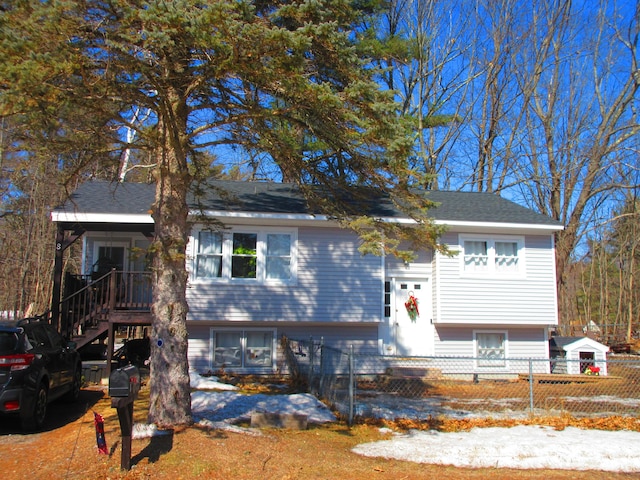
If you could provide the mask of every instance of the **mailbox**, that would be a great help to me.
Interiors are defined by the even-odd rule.
[[[110,374],[109,381],[109,396],[111,397],[128,398],[132,400],[137,398],[140,387],[140,374],[138,368],[132,364],[115,370]]]
[[[111,404],[112,408],[117,408],[122,435],[121,468],[129,470],[131,466],[131,441],[133,426],[133,413],[134,401],[137,397],[140,389],[140,374],[138,368],[133,365],[129,365],[115,370],[110,374],[109,381],[109,394],[111,398]]]

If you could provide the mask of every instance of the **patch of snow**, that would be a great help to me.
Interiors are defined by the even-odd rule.
[[[336,421],[335,415],[321,402],[311,394],[271,395],[261,394],[247,395],[234,392],[214,392],[196,391],[191,394],[192,402],[192,411],[194,418],[197,422],[204,420],[233,424],[244,421],[249,421],[252,413],[259,412],[282,413],[292,414],[298,413],[307,415],[307,423],[323,423]]]
[[[637,453],[637,446],[640,441],[640,432],[588,430],[571,427],[560,431],[544,426],[517,426],[510,428],[475,428],[467,432],[414,431],[386,440],[359,445],[352,449],[355,453],[370,457],[381,457],[429,464],[450,465],[458,467],[477,468],[552,469],[579,470],[593,470],[617,472],[640,472],[640,457]]]
[[[190,384],[192,389],[206,390],[238,390],[238,387],[220,382],[218,377],[212,375],[210,376],[204,376],[194,371],[190,371],[189,374],[190,380]]]
[[[405,434],[386,428],[379,430],[384,434],[392,434],[391,439],[359,445],[353,448],[354,453],[370,457],[381,457],[421,463],[473,468],[554,469],[573,470],[593,470],[617,472],[640,472],[640,455],[636,452],[640,441],[640,432],[587,430],[572,427],[559,431],[547,426],[517,426],[509,428],[476,428],[465,432],[411,431]],[[275,395],[247,395],[232,391],[235,387],[221,383],[216,377],[204,377],[192,373],[191,386],[202,390],[192,392],[192,411],[195,421],[202,426],[250,435],[261,435],[259,430],[237,426],[238,422],[249,421],[253,412],[294,413],[308,415],[308,423],[321,423],[337,421],[334,414],[321,402],[309,394]],[[390,419],[399,418],[422,419],[431,416],[446,415],[453,418],[516,416],[520,412],[473,412],[451,409],[442,405],[444,399],[400,399],[389,396],[388,398],[368,399],[367,405],[361,404],[356,406],[377,417]],[[135,424],[133,438],[143,438],[168,432],[156,430],[154,426]],[[601,401],[621,401],[604,396]]]
[[[172,432],[169,430],[159,430],[156,425],[152,424],[145,424],[135,423],[133,426],[132,439],[137,439],[148,438],[156,436],[168,435]]]
[[[640,404],[640,400],[636,398],[622,398],[614,396],[602,395],[597,396],[573,397],[567,396],[561,397],[564,401],[569,402],[582,403],[591,402],[606,403],[617,404],[626,406],[631,407],[638,407]]]

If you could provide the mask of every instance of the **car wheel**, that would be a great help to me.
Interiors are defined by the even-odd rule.
[[[82,370],[80,366],[77,366],[74,372],[72,385],[70,391],[65,394],[63,400],[67,402],[75,402],[78,400],[80,392],[82,381]]]
[[[39,430],[43,425],[46,415],[48,400],[48,394],[46,386],[41,383],[38,387],[32,408],[21,417],[21,423],[23,430],[30,431]]]

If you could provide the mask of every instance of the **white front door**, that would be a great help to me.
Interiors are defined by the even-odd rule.
[[[395,278],[394,285],[395,322],[392,322],[392,337],[394,341],[396,355],[411,356],[422,356],[433,355],[434,334],[432,321],[431,289],[427,279],[401,279]]]

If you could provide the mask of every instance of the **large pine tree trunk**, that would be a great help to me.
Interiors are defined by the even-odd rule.
[[[192,424],[187,352],[188,337],[186,323],[188,308],[186,297],[187,273],[185,263],[185,255],[189,229],[187,221],[188,214],[187,197],[190,179],[187,169],[185,143],[169,133],[164,140],[158,169],[155,204],[153,210],[156,237],[152,246],[154,274],[152,315],[150,395],[149,421],[161,427],[170,427]]]

